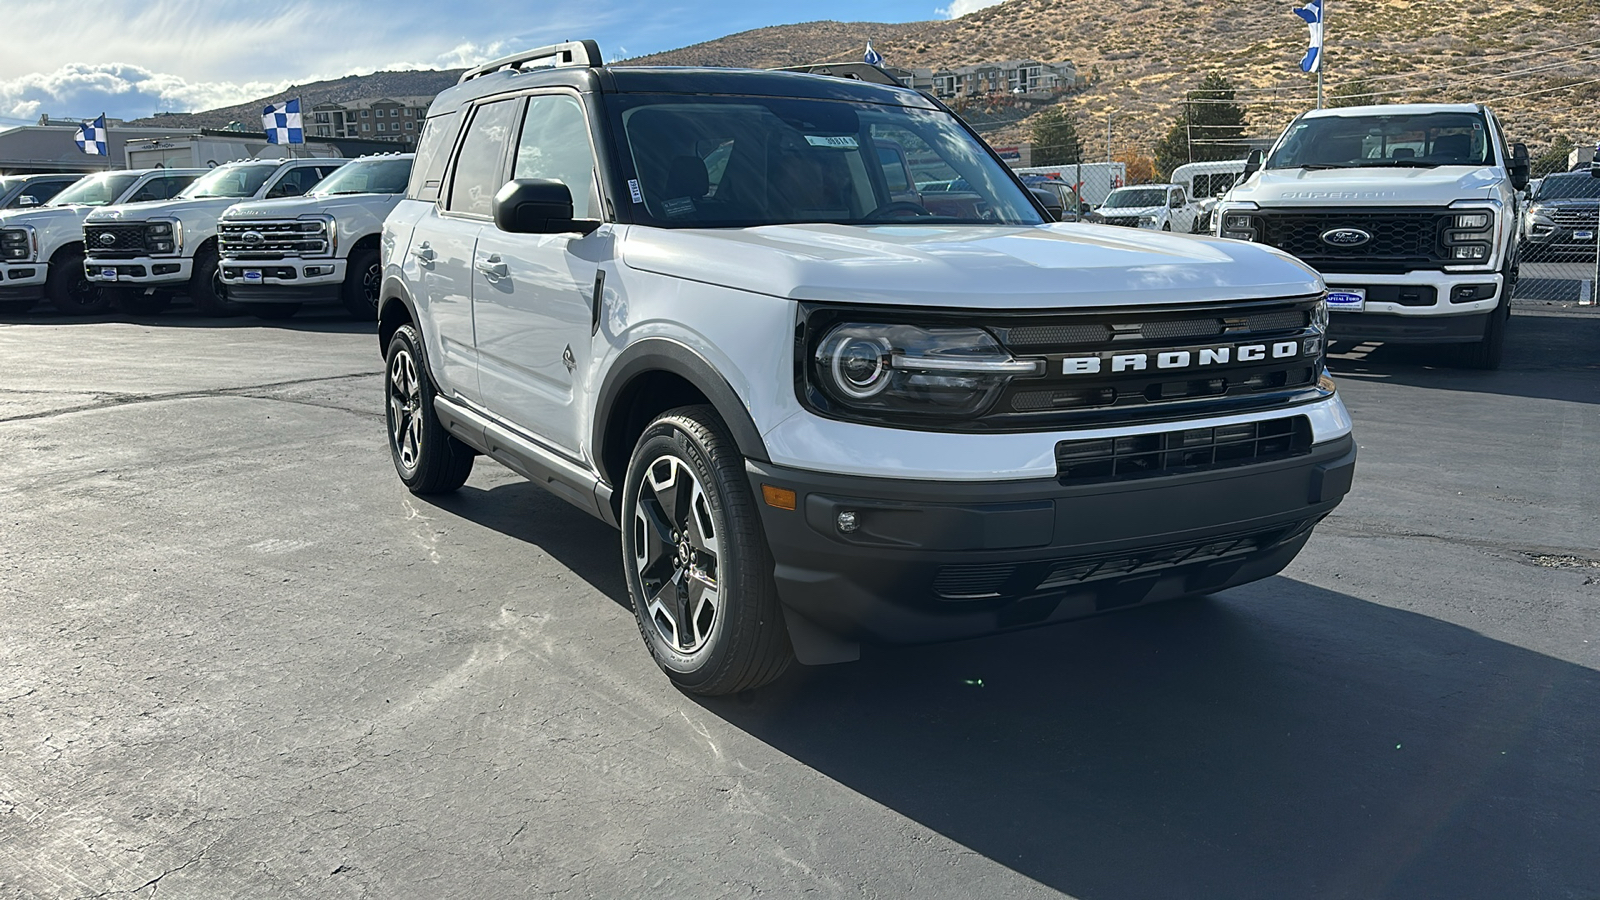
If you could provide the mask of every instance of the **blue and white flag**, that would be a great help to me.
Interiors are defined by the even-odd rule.
[[[880,66],[883,64],[883,58],[872,46],[870,39],[866,45],[864,57],[864,62],[869,65]]]
[[[262,117],[263,127],[269,143],[276,144],[304,144],[303,118],[300,109],[300,101],[297,97],[280,104],[270,105],[264,108]]]
[[[1308,24],[1310,33],[1309,48],[1301,63],[1302,70],[1309,73],[1319,72],[1320,68],[1324,37],[1323,22],[1323,0],[1311,0],[1305,5],[1292,11]]]
[[[75,141],[80,150],[87,155],[108,156],[108,142],[105,115],[101,115],[91,122],[85,122],[81,124]]]

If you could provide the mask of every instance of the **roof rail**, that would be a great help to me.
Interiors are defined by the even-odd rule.
[[[490,62],[468,70],[459,79],[458,84],[505,69],[520,70],[529,62],[548,60],[547,67],[572,66],[599,67],[603,65],[602,57],[597,42],[590,40],[566,42],[525,51]]]
[[[908,85],[879,67],[862,62],[847,62],[843,63],[813,64],[777,68],[782,71],[831,76],[896,87],[908,87]]]

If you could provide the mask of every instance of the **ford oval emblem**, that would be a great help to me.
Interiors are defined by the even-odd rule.
[[[1361,229],[1349,227],[1331,229],[1321,234],[1320,239],[1326,244],[1338,247],[1354,247],[1363,245],[1372,239],[1372,235],[1368,232]]]
[[[103,232],[99,234],[98,239],[101,244],[107,245],[114,244],[117,239],[115,233]]]
[[[245,244],[254,245],[262,243],[264,239],[263,235],[257,231],[247,231],[242,234],[241,239]]]

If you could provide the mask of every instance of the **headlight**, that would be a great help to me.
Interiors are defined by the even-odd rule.
[[[1217,217],[1219,221],[1219,236],[1228,238],[1252,241],[1258,240],[1254,217],[1246,213],[1224,212]]]
[[[1327,302],[1326,291],[1319,302],[1312,308],[1310,318],[1311,327],[1323,335],[1327,333],[1329,326],[1329,308]]]
[[[925,327],[906,325],[843,323],[830,328],[815,346],[808,363],[808,382],[821,391],[822,406],[862,412],[955,416],[971,415],[983,411],[1013,377],[1043,374],[1044,360],[1019,360],[1008,354],[986,330],[967,327]]]
[[[1494,220],[1490,211],[1458,213],[1446,219],[1443,240],[1449,260],[1463,263],[1486,262],[1491,256],[1491,230]]]
[[[174,255],[182,248],[182,230],[181,223],[175,219],[150,221],[146,223],[144,233],[145,246],[150,253],[160,255]]]
[[[1158,221],[1158,216],[1141,216],[1139,220],[1141,226],[1154,226]]]
[[[1455,225],[1456,229],[1477,231],[1486,230],[1490,224],[1491,218],[1488,213],[1475,213],[1471,214],[1464,214],[1456,216]]]
[[[19,229],[12,229],[0,230],[0,259],[12,262],[24,262],[32,260],[36,248],[36,244],[31,229]]]
[[[336,220],[325,215],[303,217],[299,223],[299,232],[306,238],[320,235],[325,237],[327,245],[325,254],[313,251],[310,255],[333,255],[337,247]]]

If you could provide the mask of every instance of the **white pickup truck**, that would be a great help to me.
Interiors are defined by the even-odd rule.
[[[1086,220],[1096,223],[1171,232],[1193,233],[1197,231],[1200,213],[1199,205],[1191,200],[1182,186],[1174,184],[1146,184],[1115,189],[1108,196],[1105,203],[1097,210],[1089,215]]]
[[[1304,113],[1290,124],[1268,155],[1252,152],[1244,177],[1216,207],[1213,228],[1220,236],[1262,242],[1291,253],[1320,272],[1328,285],[1332,339],[1444,344],[1450,362],[1476,368],[1498,368],[1519,264],[1518,193],[1528,185],[1529,163],[1525,146],[1507,142],[1497,117],[1481,104],[1416,104],[1322,109]]]
[[[220,166],[196,181],[176,199],[159,203],[104,207],[91,213],[84,221],[85,271],[110,301],[125,305],[131,303],[160,308],[176,293],[185,291],[202,314],[218,316],[232,314],[219,275],[215,225],[225,209],[243,200],[302,195],[346,161],[341,159],[248,160]]]
[[[410,178],[413,154],[388,154],[354,160],[318,184],[306,197],[238,203],[224,212],[218,226],[221,274],[230,301],[240,302],[250,312],[262,318],[281,319],[294,316],[305,302],[340,302],[353,317],[375,322],[381,273],[379,243],[384,219],[402,198]]]
[[[207,171],[203,169],[150,169],[129,171],[111,171],[82,178],[42,206],[0,214],[0,312],[17,313],[31,309],[39,300],[47,298],[62,313],[76,315],[103,311],[110,303],[86,278],[84,269],[83,222],[94,209],[111,205],[141,203],[170,199]]]

